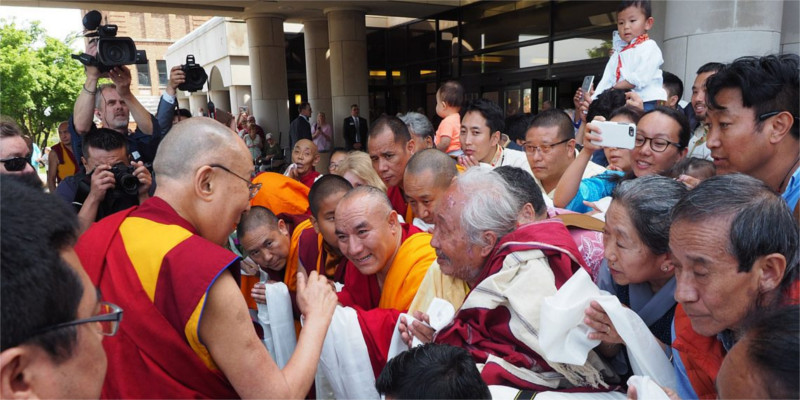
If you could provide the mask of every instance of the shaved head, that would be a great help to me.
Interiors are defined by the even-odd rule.
[[[319,209],[322,203],[328,198],[332,196],[343,192],[347,192],[351,190],[352,186],[349,181],[338,175],[329,174],[321,177],[311,186],[308,197],[310,211],[315,218],[318,218]]]
[[[313,154],[317,154],[318,150],[318,148],[311,140],[305,139],[299,139],[295,144],[295,149],[300,148],[307,147],[312,150]]]
[[[181,124],[176,124],[160,144],[152,166],[157,176],[175,179],[187,178],[203,165],[226,162],[235,157],[249,153],[243,141],[239,140],[229,128],[210,118],[196,117],[181,122]]]
[[[270,210],[264,207],[258,206],[253,206],[250,210],[243,214],[237,228],[237,236],[241,242],[242,238],[256,227],[264,226],[272,230],[278,228],[278,217]]]
[[[391,203],[385,192],[372,186],[364,185],[350,190],[342,199],[339,207],[342,207],[342,204],[350,205],[352,203],[356,203],[360,207],[364,207],[368,204],[379,209],[384,209],[388,213],[393,210]]]
[[[455,160],[443,152],[436,149],[426,149],[416,153],[412,156],[407,165],[405,171],[405,175],[417,175],[429,170],[434,178],[430,183],[441,188],[446,188],[450,186],[452,180],[458,173]]]

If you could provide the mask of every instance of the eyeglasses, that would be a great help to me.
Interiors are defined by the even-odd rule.
[[[547,145],[535,146],[526,144],[524,148],[526,153],[533,155],[538,149],[543,154],[547,154],[556,146],[568,142],[573,139],[569,138],[559,142]]]
[[[760,115],[756,118],[758,122],[762,122],[769,118],[779,114],[784,111],[771,111],[773,112],[768,112]],[[794,116],[792,117],[796,120],[800,120],[800,118]]]
[[[650,147],[652,151],[659,152],[663,152],[667,149],[669,145],[672,145],[679,149],[683,148],[680,144],[676,143],[660,138],[648,138],[637,134],[635,141],[635,147],[641,147],[648,141],[650,141]]]
[[[24,157],[16,157],[1,159],[0,160],[4,165],[6,170],[11,172],[15,172],[24,170],[27,165],[31,164],[31,155]]]
[[[90,323],[96,323],[99,328],[99,333],[106,336],[114,336],[117,332],[122,319],[123,311],[120,307],[112,303],[103,301],[99,302],[100,310],[97,315],[88,318],[76,320],[47,327],[38,331],[36,335],[67,327]]]
[[[251,181],[240,176],[228,169],[228,168],[218,164],[210,164],[209,166],[213,168],[219,168],[240,179],[247,183],[249,192],[249,197],[250,199],[254,198],[262,186],[262,183],[254,184]]]

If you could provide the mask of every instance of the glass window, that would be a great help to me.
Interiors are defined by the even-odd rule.
[[[151,86],[151,84],[149,64],[136,64],[138,83],[141,86]]]
[[[408,57],[408,61],[415,61],[430,60],[436,58],[436,20],[424,20],[408,25],[409,40],[407,45]]]
[[[502,2],[493,2],[479,3],[478,7],[474,7],[464,11],[464,23],[462,27],[463,41],[462,39],[463,51],[477,51],[502,45],[516,43],[534,38],[540,38],[549,34],[550,19],[549,2],[544,1],[506,3]]]
[[[556,33],[563,33],[574,32],[580,30],[591,30],[605,27],[609,28],[609,38],[615,28],[616,22],[616,8],[620,2],[608,1],[562,1],[555,3],[554,14],[554,25]]]
[[[403,64],[407,61],[406,50],[408,44],[406,39],[406,26],[401,26],[392,28],[387,31],[388,39],[388,59],[389,65]]]
[[[168,82],[168,75],[166,65],[166,61],[164,60],[156,60],[157,67],[159,78],[159,85],[162,86],[166,86]]]
[[[611,35],[606,32],[586,35],[580,37],[562,40],[554,42],[554,64],[558,63],[582,60],[608,57],[611,46]]]

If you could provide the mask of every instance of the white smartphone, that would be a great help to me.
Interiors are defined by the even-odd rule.
[[[584,94],[588,92],[592,86],[593,85],[594,75],[589,75],[584,78],[582,86],[582,90]]]
[[[592,141],[593,144],[604,147],[613,147],[618,148],[633,149],[635,145],[636,131],[636,125],[631,123],[627,123],[608,121],[598,121],[596,120],[591,122],[601,130],[602,141]]]

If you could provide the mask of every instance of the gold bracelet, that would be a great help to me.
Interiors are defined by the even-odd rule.
[[[86,88],[84,83],[82,86],[82,90],[91,95],[96,95],[97,91],[91,91]]]

